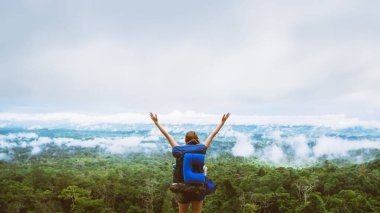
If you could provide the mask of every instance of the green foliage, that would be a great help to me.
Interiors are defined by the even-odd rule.
[[[322,198],[317,194],[312,194],[309,198],[309,202],[305,205],[301,212],[306,213],[312,212],[315,213],[322,213],[326,212],[324,203]]]
[[[56,156],[44,154],[24,161],[21,159],[15,162],[0,162],[0,212],[97,212],[101,213],[126,212],[134,213],[149,212],[169,213],[178,212],[178,208],[173,200],[173,194],[167,189],[172,180],[172,171],[171,164],[175,161],[169,153],[147,155],[139,154],[131,154],[127,156],[111,156],[98,154],[84,150],[78,150],[69,155],[59,152]],[[339,166],[327,161],[320,165],[301,169],[275,167],[259,164],[252,158],[235,157],[228,154],[224,154],[206,160],[208,168],[208,177],[216,183],[217,191],[205,198],[203,212],[263,212],[380,212],[380,159],[365,164]]]
[[[68,201],[70,202],[71,210],[76,210],[76,204],[81,203],[86,203],[86,200],[88,203],[88,198],[90,194],[90,191],[79,187],[74,185],[72,187],[71,185],[66,188],[62,190],[62,191],[58,197],[66,201]]]

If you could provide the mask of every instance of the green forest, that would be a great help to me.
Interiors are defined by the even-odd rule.
[[[168,189],[172,179],[172,165],[175,161],[170,152],[158,154],[146,153],[148,154],[137,153],[124,156],[102,154],[96,150],[78,149],[70,153],[62,152],[52,155],[48,152],[29,158],[19,152],[17,159],[10,162],[0,161],[0,212],[102,212],[126,212],[131,213],[148,212],[178,212],[172,193]],[[263,213],[292,212],[380,212],[380,159],[361,164],[349,164],[324,161],[316,165],[298,169],[294,168],[275,167],[258,163],[257,159],[251,158],[235,157],[228,154],[222,154],[212,158],[208,157],[206,161],[208,172],[207,176],[217,184],[217,191],[205,198],[203,212],[207,213],[222,212],[258,212]]]

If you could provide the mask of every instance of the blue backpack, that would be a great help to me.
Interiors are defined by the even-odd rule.
[[[176,160],[176,165],[173,177],[173,182],[178,183],[206,183],[206,178],[204,174],[203,168],[205,160],[205,155],[208,148],[204,145],[198,144],[200,145],[192,145],[176,146],[172,148],[172,153]]]
[[[200,144],[196,145],[192,145],[176,146],[172,148],[172,154],[176,159],[176,163],[174,172],[173,177],[173,183],[196,184],[203,184],[205,187],[205,193],[209,194],[213,193],[216,189],[216,187],[212,180],[206,178],[204,173],[203,168],[205,161],[205,156],[207,149],[206,145]]]

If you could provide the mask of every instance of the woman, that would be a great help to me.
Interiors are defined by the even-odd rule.
[[[203,200],[206,195],[197,195],[182,193],[177,193],[176,198],[179,208],[179,213],[187,213],[189,208],[190,204],[192,205],[192,213],[200,213],[202,210]],[[157,114],[153,114],[151,111],[150,116],[155,124],[166,138],[172,147],[179,146],[176,142],[158,122]],[[226,113],[228,114],[224,114],[219,125],[218,126],[205,141],[204,145],[208,148],[212,140],[222,127],[228,118],[231,113]],[[186,134],[185,141],[187,145],[194,144],[199,144],[199,139],[194,131],[191,131]]]

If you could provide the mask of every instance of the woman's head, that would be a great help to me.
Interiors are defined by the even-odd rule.
[[[186,144],[199,144],[199,140],[197,135],[194,131],[190,131],[186,133],[185,140]]]

